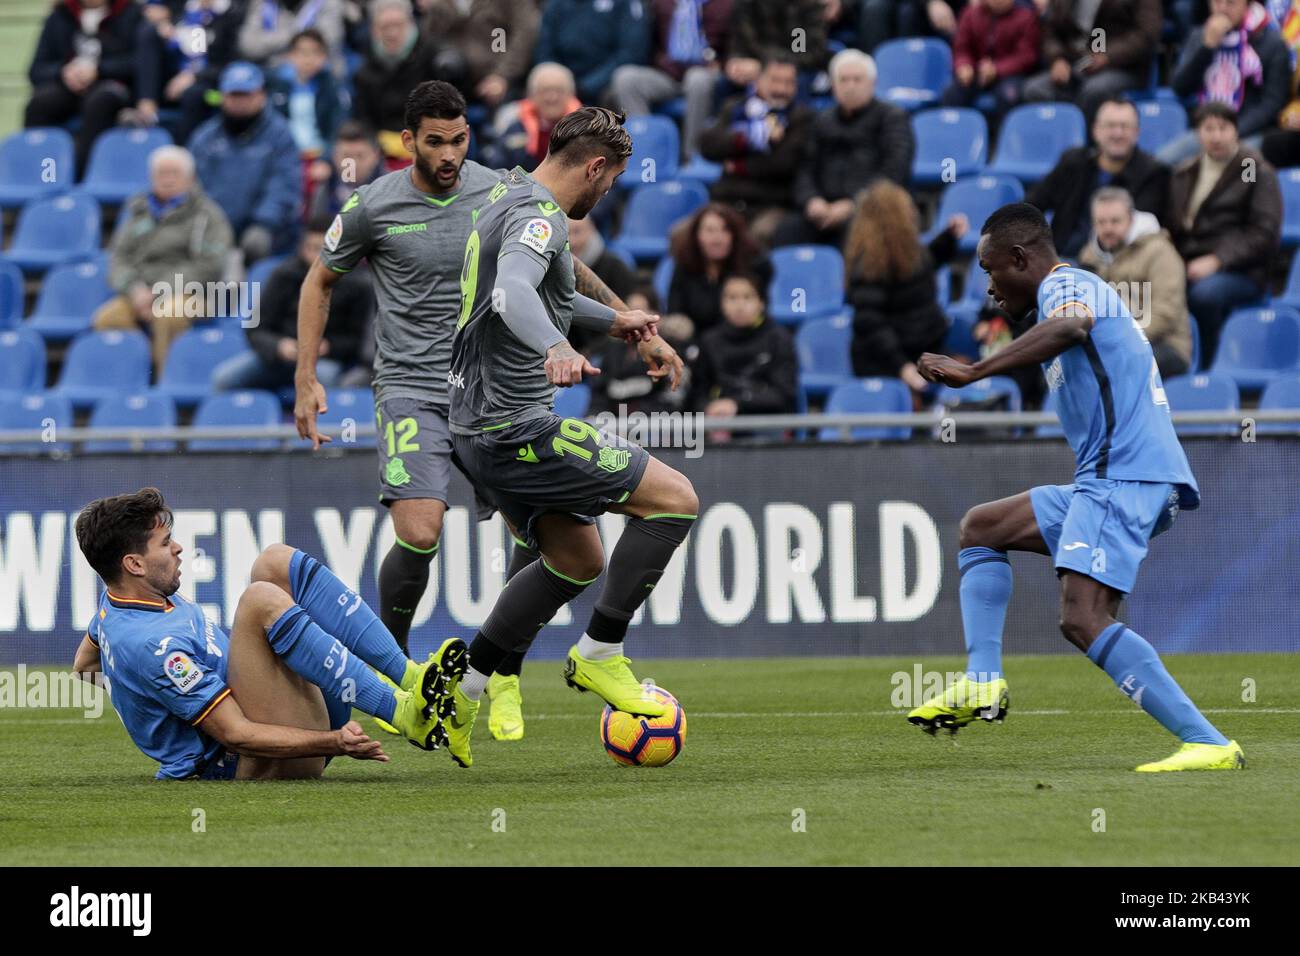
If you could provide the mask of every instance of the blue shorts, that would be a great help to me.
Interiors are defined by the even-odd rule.
[[[1146,555],[1149,541],[1170,528],[1179,510],[1179,493],[1174,484],[1094,478],[1067,485],[1034,487],[1029,493],[1037,524],[1057,570],[1069,570],[1088,576],[1126,594],[1132,592],[1140,565]]]

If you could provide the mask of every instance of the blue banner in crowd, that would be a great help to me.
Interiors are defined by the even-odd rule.
[[[923,655],[963,651],[956,562],[959,521],[968,507],[1040,484],[1068,482],[1073,462],[1062,442],[965,442],[875,446],[711,447],[696,460],[668,451],[661,456],[695,481],[702,518],[652,594],[628,640],[635,657],[798,655]],[[202,454],[79,457],[71,460],[0,458],[0,665],[69,663],[97,601],[99,585],[76,546],[73,524],[80,508],[92,498],[156,484],[176,512],[175,536],[186,549],[183,592],[228,628],[259,549],[281,541],[314,553],[373,604],[378,566],[394,539],[391,524],[378,498],[374,455],[354,451],[334,456],[299,454]],[[1296,593],[1296,530],[1300,525],[1300,440],[1262,436],[1257,443],[1210,439],[1185,442],[1205,500],[1201,510],[1180,515],[1172,531],[1157,539],[1122,616],[1163,652],[1300,651],[1300,601]],[[450,633],[469,637],[486,616],[503,582],[511,543],[500,520],[473,522],[469,487],[457,474],[441,547],[412,635],[412,652],[422,656]],[[1057,583],[1046,557],[1014,554],[1015,590],[1007,625],[1008,653],[1067,652],[1057,629]],[[557,659],[582,631],[600,583],[542,632],[534,653]],[[608,549],[621,530],[623,518],[607,514],[600,527]]]

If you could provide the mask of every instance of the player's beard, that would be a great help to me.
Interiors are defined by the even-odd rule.
[[[434,189],[444,188],[436,173],[438,169],[420,154],[417,149],[414,159],[414,164],[421,177]],[[456,185],[454,177],[447,188]],[[460,170],[458,166],[456,172],[458,177]]]
[[[606,194],[599,184],[594,184],[589,190],[578,198],[567,214],[571,219],[578,220],[584,219],[595,207]]]

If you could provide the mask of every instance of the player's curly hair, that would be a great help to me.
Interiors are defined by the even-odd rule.
[[[581,107],[560,119],[551,132],[548,156],[553,156],[568,167],[584,163],[601,154],[611,163],[630,157],[632,150],[631,136],[623,126],[626,117],[624,113],[600,107]]]
[[[452,120],[466,115],[467,106],[463,96],[456,88],[449,83],[437,80],[429,80],[415,86],[408,95],[404,105],[404,126],[413,133],[417,132],[423,119]]]
[[[165,527],[171,528],[173,515],[158,488],[146,487],[136,492],[98,499],[88,504],[76,519],[75,532],[79,546],[88,563],[106,584],[113,585],[120,579],[122,558],[127,554],[144,552],[149,536],[160,523]]]

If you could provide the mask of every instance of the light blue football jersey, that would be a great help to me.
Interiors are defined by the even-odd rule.
[[[132,740],[145,754],[161,764],[158,779],[182,779],[200,772],[223,752],[221,744],[201,731],[201,721],[231,692],[226,681],[229,638],[203,614],[198,606],[176,595],[163,602],[119,598],[108,591],[101,596],[99,607],[86,633],[100,649],[102,671],[109,684],[112,703]]]
[[[1090,478],[1172,483],[1178,488],[1180,508],[1191,511],[1199,505],[1199,490],[1171,421],[1169,406],[1150,343],[1120,296],[1097,275],[1061,263],[1047,276],[1038,288],[1038,322],[1050,321],[1074,302],[1089,310],[1095,322],[1087,339],[1042,366],[1066,438],[1076,456],[1075,481]]]

